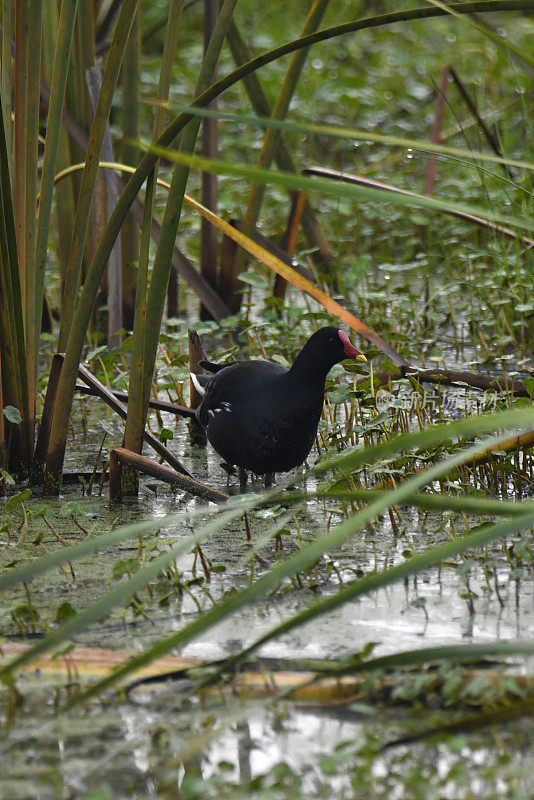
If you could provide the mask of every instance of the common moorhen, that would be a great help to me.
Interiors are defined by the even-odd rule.
[[[321,328],[311,336],[289,369],[277,364],[264,361],[241,361],[228,365],[218,365],[203,361],[202,365],[215,375],[192,375],[192,380],[203,398],[196,412],[197,419],[206,431],[208,440],[217,452],[227,463],[260,475],[287,471],[303,463],[312,448],[323,406],[326,376],[333,365],[347,358],[365,361],[365,356],[352,345],[347,335],[334,326]]]

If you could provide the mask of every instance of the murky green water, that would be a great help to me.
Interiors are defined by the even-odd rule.
[[[510,730],[500,742],[490,734],[448,745],[396,749],[382,756],[357,751],[379,731],[396,730],[396,718],[346,711],[326,714],[273,703],[227,703],[215,708],[183,707],[173,684],[139,692],[135,702],[112,700],[56,717],[53,708],[59,695],[56,682],[30,671],[16,682],[24,701],[0,745],[0,798],[153,798],[222,796],[233,781],[252,797],[253,780],[271,787],[272,796],[419,797],[494,797],[499,785],[502,797],[527,797],[534,788],[534,764],[528,742],[529,725]],[[359,651],[370,642],[376,643],[376,655],[421,646],[533,637],[534,631],[534,587],[531,571],[513,574],[504,548],[497,544],[490,553],[491,570],[474,561],[466,572],[451,565],[379,591],[272,642],[262,650],[262,655],[329,657]],[[457,516],[403,510],[396,537],[388,517],[345,544],[335,555],[333,563],[325,558],[317,567],[313,586],[283,586],[272,596],[241,611],[182,649],[181,655],[212,659],[237,651],[318,596],[338,591],[339,583],[404,560],[406,549],[418,550],[464,532],[464,522]],[[243,524],[240,520],[211,537],[202,548],[211,563],[225,568],[213,574],[209,584],[191,585],[189,592],[162,607],[146,593],[142,597],[144,617],[122,608],[78,637],[75,643],[97,647],[138,650],[179,629],[231,589],[248,585],[251,567]],[[74,499],[80,505],[75,517],[86,529],[101,532],[115,524],[205,508],[203,501],[189,498],[149,479],[142,479],[140,497],[118,506],[103,496],[82,497],[79,487],[66,487],[60,499],[48,501],[54,525],[70,543],[84,537],[70,519],[60,519],[66,503]],[[75,578],[56,570],[29,585],[31,600],[40,615],[36,630],[53,623],[59,606],[66,600],[77,610],[83,609],[113,585],[112,570],[117,561],[138,554],[138,541],[130,541],[74,563]],[[173,450],[197,478],[225,491],[227,478],[212,450],[191,449],[184,421],[164,420],[174,431]],[[335,505],[309,501],[283,525],[290,532],[282,537],[285,554],[292,551],[299,540],[314,538],[341,519]],[[41,520],[32,520],[22,551],[17,545],[17,526],[12,527],[12,545],[7,547],[7,533],[0,534],[1,565],[15,558],[35,556],[60,545]],[[89,437],[79,435],[70,446],[69,467],[91,470],[100,433],[96,415],[91,413]],[[0,620],[2,634],[19,641],[28,632],[12,622],[11,611],[26,600],[19,590],[6,597]],[[183,523],[163,524],[158,535],[144,540],[162,548],[190,534],[193,526],[185,514]],[[264,536],[276,520],[271,511],[250,514],[253,539]],[[193,577],[194,553],[178,562],[185,581]],[[423,775],[408,795],[406,771]],[[278,557],[271,541],[261,551],[268,563]],[[8,689],[1,689],[2,707],[7,709]],[[206,780],[204,794],[196,782]],[[198,562],[195,575],[203,575]],[[334,758],[334,766],[321,758]]]

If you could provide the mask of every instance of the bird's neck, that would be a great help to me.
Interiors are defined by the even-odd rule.
[[[307,352],[306,345],[293,363],[287,375],[289,380],[312,387],[320,387],[321,391],[324,391],[325,381],[328,373],[333,366],[330,359],[321,358],[321,354],[317,354],[312,352]]]

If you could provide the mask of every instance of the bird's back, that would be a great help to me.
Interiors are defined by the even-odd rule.
[[[226,461],[259,474],[286,471],[302,463],[306,458],[313,443],[322,408],[324,383],[319,391],[294,386],[287,368],[268,362],[252,361],[236,363],[216,373],[207,384],[202,403],[197,412],[198,419],[206,430],[210,443]]]

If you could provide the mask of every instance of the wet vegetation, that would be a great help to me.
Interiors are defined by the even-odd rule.
[[[442,797],[525,798],[533,793],[533,735],[534,303],[532,192],[532,0],[494,0],[446,5],[436,0],[418,9],[316,1],[305,8],[279,3],[160,1],[2,3],[0,110],[0,697],[0,798],[161,798]],[[250,475],[247,489],[206,443],[190,410],[198,400],[188,374],[207,353],[213,362],[262,357],[288,366],[314,329],[333,324],[344,327],[369,362],[346,361],[330,370],[316,443],[304,467],[278,476],[272,488]]]

